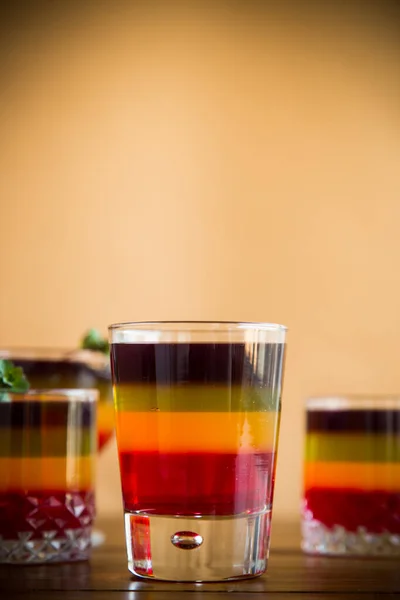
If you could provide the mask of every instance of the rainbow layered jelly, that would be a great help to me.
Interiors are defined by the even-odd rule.
[[[400,554],[400,404],[391,403],[389,408],[376,406],[357,408],[357,404],[348,408],[341,402],[336,409],[322,409],[320,402],[315,408],[308,406],[304,472],[303,532],[303,549],[308,552],[332,554]]]
[[[2,395],[0,403],[0,562],[39,562],[86,559],[90,543],[90,533],[95,511],[94,496],[94,472],[96,451],[95,402],[68,398],[63,395],[45,393],[28,396],[24,394]],[[78,392],[71,391],[75,398]]]
[[[252,344],[249,350],[244,344],[214,344],[194,343],[162,344],[118,343],[111,346],[112,367],[115,386],[116,424],[124,508],[126,512],[165,515],[213,515],[220,516],[257,513],[271,509],[273,495],[276,460],[275,451],[278,433],[280,409],[280,381],[283,357],[283,344]]]

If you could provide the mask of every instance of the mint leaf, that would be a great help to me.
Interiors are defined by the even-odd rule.
[[[83,336],[81,343],[81,348],[84,349],[102,352],[107,355],[109,351],[109,344],[106,338],[103,338],[101,334],[98,330],[92,328]]]
[[[3,391],[17,393],[23,393],[29,389],[29,383],[21,367],[16,367],[12,361],[8,360],[0,359],[0,391]]]

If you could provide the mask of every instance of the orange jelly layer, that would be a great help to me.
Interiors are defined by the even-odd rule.
[[[235,453],[271,452],[274,448],[279,420],[277,413],[273,412],[174,412],[150,411],[146,412],[116,411],[116,423],[119,452],[146,451],[157,451],[161,453],[204,452]]]
[[[396,491],[400,491],[400,464],[387,462],[383,463],[375,462],[352,462],[312,461],[305,463],[304,472],[304,479],[305,489],[318,488],[355,489],[369,491],[373,490]]]
[[[95,466],[96,454],[87,456],[55,457],[24,458],[20,457],[0,457],[0,492],[34,489],[38,491],[45,490],[63,491],[68,490],[88,490],[93,487],[95,479]]]
[[[114,432],[115,426],[114,407],[112,403],[106,402],[99,402],[97,406],[97,419],[98,441],[98,449],[102,448],[112,436]]]

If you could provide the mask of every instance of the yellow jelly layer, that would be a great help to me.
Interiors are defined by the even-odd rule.
[[[360,462],[330,462],[317,461],[315,462],[306,462],[304,469],[304,481],[305,489],[309,489],[314,487],[323,488],[354,489],[369,490],[400,491],[400,464],[396,463]]]
[[[270,452],[274,450],[279,427],[279,413],[271,412],[165,412],[157,411],[145,412],[117,411],[116,418],[117,439],[119,451],[125,452],[134,451],[157,451],[162,453],[175,452],[217,452],[226,453],[249,452]]]
[[[42,458],[0,458],[0,492],[16,490],[48,490],[61,491],[89,489],[93,488],[95,477],[95,465],[96,453],[89,456],[82,456]]]
[[[89,455],[95,450],[96,446],[94,432],[88,428],[67,427],[55,426],[53,427],[9,428],[4,428],[0,433],[0,457],[28,458],[43,457],[61,457],[65,456],[67,449],[70,456],[74,455],[78,456]]]
[[[119,384],[114,387],[114,397],[117,410],[124,411],[137,411],[141,412],[158,410],[162,412],[192,412],[196,413],[205,412],[251,412],[278,411],[280,407],[280,398],[276,391],[266,387],[234,385],[230,386],[209,383],[204,385],[186,384],[182,385],[132,384]]]
[[[313,432],[306,435],[305,454],[306,460],[311,461],[338,462],[346,461],[353,462],[375,462],[382,463],[387,462],[400,463],[400,436],[393,434],[391,435],[380,433],[369,434],[365,432],[343,433],[344,432],[337,433],[333,432],[325,433]]]

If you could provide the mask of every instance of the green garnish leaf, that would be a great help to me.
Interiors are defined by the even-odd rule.
[[[9,360],[0,359],[0,392],[23,393],[29,389],[29,383],[21,367],[15,366],[13,362]]]
[[[83,336],[81,343],[81,348],[84,349],[96,351],[108,354],[109,350],[109,344],[106,338],[104,338],[98,330],[92,328]]]

